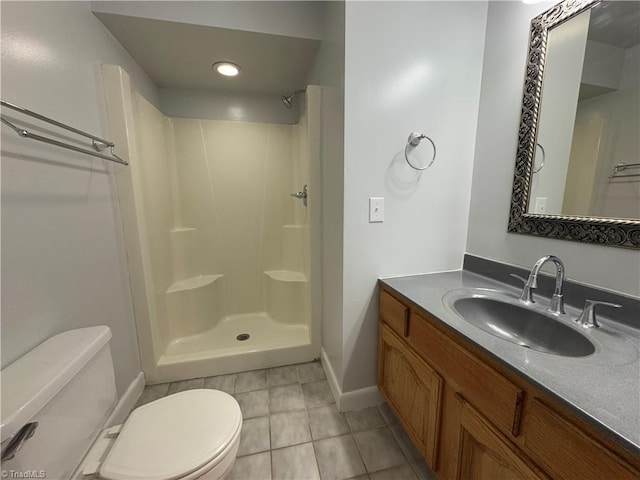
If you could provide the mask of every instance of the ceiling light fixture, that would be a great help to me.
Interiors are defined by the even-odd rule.
[[[237,76],[240,71],[240,66],[236,64],[229,62],[215,62],[212,66],[216,71],[222,75],[227,76]]]

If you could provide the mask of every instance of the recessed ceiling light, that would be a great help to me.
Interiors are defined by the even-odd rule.
[[[222,75],[227,76],[237,76],[240,71],[240,66],[230,62],[216,62],[212,66],[216,71]]]

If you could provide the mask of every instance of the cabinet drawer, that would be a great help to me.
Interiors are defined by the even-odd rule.
[[[452,383],[457,391],[470,400],[476,409],[503,432],[518,436],[524,391],[485,364],[432,325],[430,320],[412,311],[410,336],[409,340],[419,354],[423,356],[430,364],[439,369],[443,376]]]
[[[385,291],[380,291],[380,318],[393,329],[396,333],[402,337],[406,337],[408,334],[409,323],[408,325],[408,316],[409,312],[408,308]]]
[[[531,457],[556,479],[603,480],[603,472],[606,472],[606,478],[619,480],[636,479],[640,478],[640,473],[627,464],[582,431],[538,400],[534,399],[524,421],[523,431],[524,447]]]

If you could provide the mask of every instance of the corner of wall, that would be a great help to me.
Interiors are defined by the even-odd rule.
[[[335,400],[337,409],[341,412],[356,410],[381,404],[384,400],[380,392],[376,386],[367,387],[348,392],[342,392],[339,382],[332,365],[327,355],[326,351],[322,348],[321,353],[321,361],[333,396]]]

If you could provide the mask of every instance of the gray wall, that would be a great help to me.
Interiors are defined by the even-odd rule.
[[[322,18],[324,6],[322,1],[237,1],[230,1],[139,1],[91,1],[92,11],[149,18],[200,25],[220,27],[304,38],[322,39]]]
[[[489,6],[483,73],[473,178],[467,251],[472,254],[513,264],[529,267],[540,257],[546,254],[555,254],[564,260],[568,277],[583,283],[638,296],[640,290],[640,256],[636,251],[506,233],[507,227],[521,103],[529,23],[533,17],[552,6],[555,2],[527,5],[520,2],[491,2]]]
[[[348,2],[346,6],[344,201],[343,342],[342,389],[347,392],[375,385],[378,313],[376,281],[381,276],[401,275],[460,268],[466,243],[472,168],[478,110],[487,6],[485,2],[434,2]],[[438,155],[432,167],[420,174],[408,167],[403,157],[408,135],[413,131],[425,132],[436,143]],[[385,197],[385,223],[368,223],[368,198]],[[415,151],[414,161],[428,162],[433,152],[426,140]]]
[[[112,347],[118,391],[122,393],[140,370],[120,216],[113,178],[113,169],[125,167],[17,137],[14,132],[2,126],[2,363],[3,367],[52,335],[70,329],[94,325],[108,325],[113,332]],[[94,134],[109,138],[100,73],[100,63],[120,64],[129,71],[141,92],[154,103],[158,103],[155,86],[91,13],[88,2],[1,2],[2,64],[2,98]]]
[[[183,1],[91,1],[91,7],[94,12],[159,20],[292,37],[320,40],[323,34],[325,8],[335,2],[311,1],[191,1],[187,3]],[[160,110],[166,115],[174,117],[211,119],[215,120],[296,124],[300,117],[300,97],[291,109],[286,109],[280,101],[280,95],[292,92],[284,91],[271,95],[222,93],[206,89],[159,88]]]
[[[282,124],[297,124],[300,116],[300,104],[304,97],[298,96],[292,109],[287,109],[281,101],[279,95],[241,94],[221,93],[210,90],[167,88],[159,89],[161,111],[166,115],[172,117],[211,119],[215,120],[249,122],[258,122]]]

